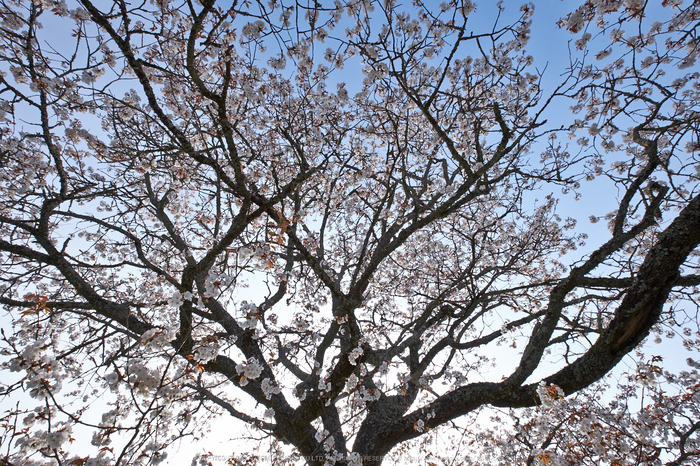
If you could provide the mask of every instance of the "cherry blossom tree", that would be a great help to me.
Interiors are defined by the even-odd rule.
[[[276,453],[290,447],[296,454],[261,460],[262,453],[237,458],[238,463],[378,465],[393,452],[425,448],[433,432],[453,432],[455,448],[469,449],[463,464],[692,464],[700,458],[697,361],[680,374],[634,354],[647,337],[679,331],[689,351],[699,349],[697,303],[700,202],[699,187],[700,83],[697,71],[699,5],[676,1],[588,0],[551,27],[571,32],[571,52],[557,71],[536,62],[527,49],[535,6],[498,6],[490,23],[470,0],[404,5],[394,1],[181,1],[0,0],[0,302],[3,306],[4,403],[2,453],[9,464],[158,464],[177,439],[206,440],[205,422],[225,418],[234,426],[247,426]],[[578,200],[609,228],[587,244],[574,219],[560,213],[561,205]],[[624,357],[640,364],[618,388],[605,378]],[[93,452],[74,448],[78,432],[92,431]],[[589,201],[591,182],[612,193],[607,202]],[[629,400],[643,391],[647,396],[636,411]],[[482,415],[498,416],[497,424],[478,421]],[[11,405],[22,391],[32,397]],[[598,394],[613,393],[609,406]]]

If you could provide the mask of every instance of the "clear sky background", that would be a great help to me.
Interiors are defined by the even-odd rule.
[[[535,2],[531,40],[526,49],[535,59],[536,66],[544,72],[543,79],[545,91],[560,82],[570,60],[570,54],[581,54],[573,45],[574,36],[555,27],[556,21],[577,6],[579,2],[559,0],[540,0]],[[533,207],[536,198],[542,199],[551,192],[561,199],[557,211],[563,217],[574,217],[578,223],[575,231],[588,234],[587,246],[568,254],[566,259],[578,259],[610,238],[604,221],[594,224],[587,219],[593,214],[601,215],[601,205],[610,204],[610,211],[615,207],[616,190],[602,180],[581,184],[581,200],[575,201],[573,192],[561,197],[557,187],[543,187],[532,195]],[[205,442],[192,444],[185,440],[174,446],[169,464],[189,464],[189,457],[195,454],[209,452],[224,456],[229,455],[237,444],[230,441],[231,437],[239,437],[246,431],[239,429],[240,423],[225,416],[213,424],[212,433]],[[648,354],[662,354],[672,368],[685,368],[685,357],[682,353],[680,342],[676,339],[649,348]],[[495,2],[483,0],[477,3],[477,9],[470,21],[475,33],[491,26],[496,16]],[[570,102],[563,99],[558,103],[554,103],[548,115],[549,122],[568,126],[574,117],[569,109]],[[509,1],[505,2],[506,10],[501,23],[506,24],[517,14],[520,2]],[[76,435],[76,442],[73,448],[95,451],[89,444],[90,438]],[[350,91],[352,81],[349,75],[360,72],[359,66],[354,70],[350,61],[345,70],[337,75],[348,80]],[[90,121],[87,114],[83,124],[98,132],[99,121]],[[14,407],[7,398],[0,407],[2,411]],[[618,368],[625,369],[633,361],[628,356]],[[67,31],[55,30],[57,38]],[[255,289],[251,288],[243,293],[253,295]],[[95,412],[100,413],[103,407],[95,405]],[[75,428],[76,434],[81,433],[81,428]],[[44,23],[50,31],[51,23]],[[575,140],[570,140],[571,145],[575,145]],[[2,328],[8,328],[3,321]]]

